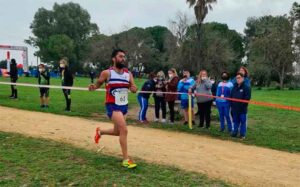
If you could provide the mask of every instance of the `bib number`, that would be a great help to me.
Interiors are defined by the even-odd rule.
[[[124,92],[124,91],[122,92],[116,92],[115,95],[115,104],[117,105],[124,106],[122,105],[127,105],[128,103],[128,92]]]

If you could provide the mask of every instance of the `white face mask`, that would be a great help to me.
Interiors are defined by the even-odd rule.
[[[43,70],[42,68],[39,68],[39,71],[40,73],[44,71]]]
[[[169,76],[168,74],[169,78],[173,78],[173,74],[169,74]]]
[[[64,64],[60,64],[60,68],[65,68],[65,65]]]
[[[211,83],[214,84],[216,82],[213,80],[211,80]]]

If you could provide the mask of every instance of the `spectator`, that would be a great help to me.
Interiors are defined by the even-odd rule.
[[[195,83],[194,79],[190,77],[190,72],[185,70],[183,72],[183,79],[180,80],[179,83],[177,87],[178,92],[185,93],[187,94],[182,94],[180,95],[181,105],[182,110],[183,108],[184,116],[184,121],[185,119],[184,125],[187,125],[188,123],[189,118],[188,113],[188,93],[192,93],[192,89],[195,84]],[[193,125],[195,124],[194,107],[194,99],[192,96],[192,121]]]
[[[155,122],[158,122],[160,117],[160,108],[162,111],[162,118],[161,122],[164,123],[166,123],[166,106],[165,95],[166,94],[162,93],[166,91],[165,76],[164,72],[162,71],[161,71],[157,73],[157,79],[155,87],[155,92],[157,92],[153,94],[154,99],[155,103]]]
[[[215,78],[211,78],[210,81],[212,85],[211,91],[213,96],[216,96],[217,89],[218,85],[216,81],[215,82],[216,79]],[[215,100],[214,98],[213,100]]]
[[[234,129],[231,135],[232,137],[236,137],[238,133],[239,128],[240,130],[240,137],[241,139],[245,139],[247,128],[247,121],[248,103],[236,102],[232,101],[231,103],[231,107],[233,115]],[[232,89],[231,98],[235,99],[250,100],[251,98],[251,90],[250,88],[245,81],[244,75],[242,73],[238,73],[236,77],[237,82]]]
[[[38,84],[41,85],[50,85],[50,75],[44,64],[41,64],[37,67],[39,68],[38,71],[39,71],[38,76]],[[41,87],[40,88],[40,103],[41,108],[48,108],[49,96],[49,88]]]
[[[148,124],[149,123],[146,116],[148,107],[149,96],[150,98],[151,93],[139,93],[138,96],[138,100],[141,108],[140,110],[138,119],[140,123]],[[150,73],[149,78],[143,85],[141,91],[145,91],[150,92],[155,90],[155,84],[156,84],[154,80],[156,77],[157,76],[153,73]]]
[[[243,66],[239,69],[238,73],[239,73],[243,74],[244,78],[244,82],[247,86],[251,87],[251,82],[249,78],[249,72],[247,68]],[[236,77],[233,77],[235,78],[231,80],[231,81],[233,85],[237,83]]]
[[[223,118],[226,118],[227,124],[227,129],[230,134],[232,130],[232,122],[230,116],[230,102],[227,100],[222,98],[229,98],[231,93],[231,88],[232,90],[233,84],[227,80],[229,80],[229,73],[227,72],[223,72],[221,75],[222,80],[223,81],[218,84],[217,92],[216,96],[221,98],[217,98],[216,100],[216,104],[218,109],[220,121],[220,130],[222,133],[225,129],[225,119]]]
[[[62,81],[62,86],[72,87],[73,85],[73,75],[70,68],[69,67],[68,59],[66,58],[62,58],[59,63],[60,63],[60,69]],[[64,89],[62,90],[66,101],[66,106],[65,111],[70,112],[71,110],[71,90],[69,89]]]
[[[94,71],[96,71],[96,67],[95,63],[91,63],[90,66],[90,70],[89,74],[90,76],[91,82],[93,85],[94,81],[96,72]]]
[[[196,95],[198,108],[199,114],[200,123],[199,121],[199,127],[203,128],[204,126],[204,119],[206,123],[206,128],[208,128],[210,127],[211,117],[211,108],[213,97],[201,96],[198,95],[197,97]],[[212,85],[209,78],[208,79],[207,71],[205,70],[201,70],[198,76],[198,79],[196,85],[194,86],[197,94],[203,94],[212,96],[212,92],[211,91]]]
[[[179,80],[178,73],[177,75],[176,69],[173,68],[169,70],[168,73],[169,80],[167,81],[166,82],[166,90],[167,92],[171,92],[176,93],[177,91],[177,87]],[[177,101],[177,94],[166,94],[165,97],[165,99],[168,104],[169,109],[170,113],[170,124],[174,125],[175,113],[175,109],[174,111],[175,103],[176,99]]]
[[[16,83],[18,79],[18,75],[17,64],[15,59],[12,59],[10,63],[10,70],[9,74],[10,74],[11,83]],[[11,94],[10,99],[17,99],[18,97],[18,93],[16,85],[11,85]]]

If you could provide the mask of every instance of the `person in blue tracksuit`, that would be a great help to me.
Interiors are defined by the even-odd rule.
[[[185,93],[193,92],[192,91],[193,86],[194,88],[195,83],[196,83],[194,79],[190,77],[190,72],[188,71],[183,71],[183,79],[180,80],[177,87],[178,92]],[[185,120],[184,125],[187,125],[188,123],[188,94],[182,94],[180,95],[181,105],[181,109],[183,109],[184,113],[184,118]],[[194,105],[194,98],[192,98],[192,117],[193,125],[195,124]]]
[[[227,122],[227,129],[230,134],[232,130],[232,122],[230,116],[230,101],[223,99],[222,98],[229,98],[231,94],[231,89],[233,88],[233,84],[227,80],[229,80],[229,73],[227,72],[223,72],[221,75],[222,80],[223,81],[218,84],[216,96],[221,98],[217,98],[216,100],[216,104],[218,109],[220,121],[220,130],[222,133],[225,129],[225,118]]]
[[[149,96],[150,98],[151,93],[139,93],[138,96],[138,100],[141,108],[139,114],[138,119],[140,123],[145,123],[143,124],[149,123],[146,117],[148,106]],[[149,76],[149,80],[146,81],[143,85],[141,91],[148,91],[150,92],[155,90],[155,86],[156,84],[155,80],[156,76],[154,73],[151,73]]]
[[[231,135],[232,137],[236,137],[238,134],[238,130],[240,130],[240,137],[241,139],[245,139],[247,128],[247,121],[248,103],[239,102],[231,101],[231,106],[233,117],[234,125],[234,129]],[[231,98],[245,100],[250,100],[251,98],[251,89],[247,84],[245,81],[244,75],[242,73],[238,73],[236,77],[237,82],[234,86],[231,93]]]

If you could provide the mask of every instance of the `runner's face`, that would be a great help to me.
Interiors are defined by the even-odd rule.
[[[125,60],[126,58],[125,53],[121,52],[120,52],[116,55],[117,56],[113,58],[116,68],[117,67],[121,69],[124,67],[125,67]]]

